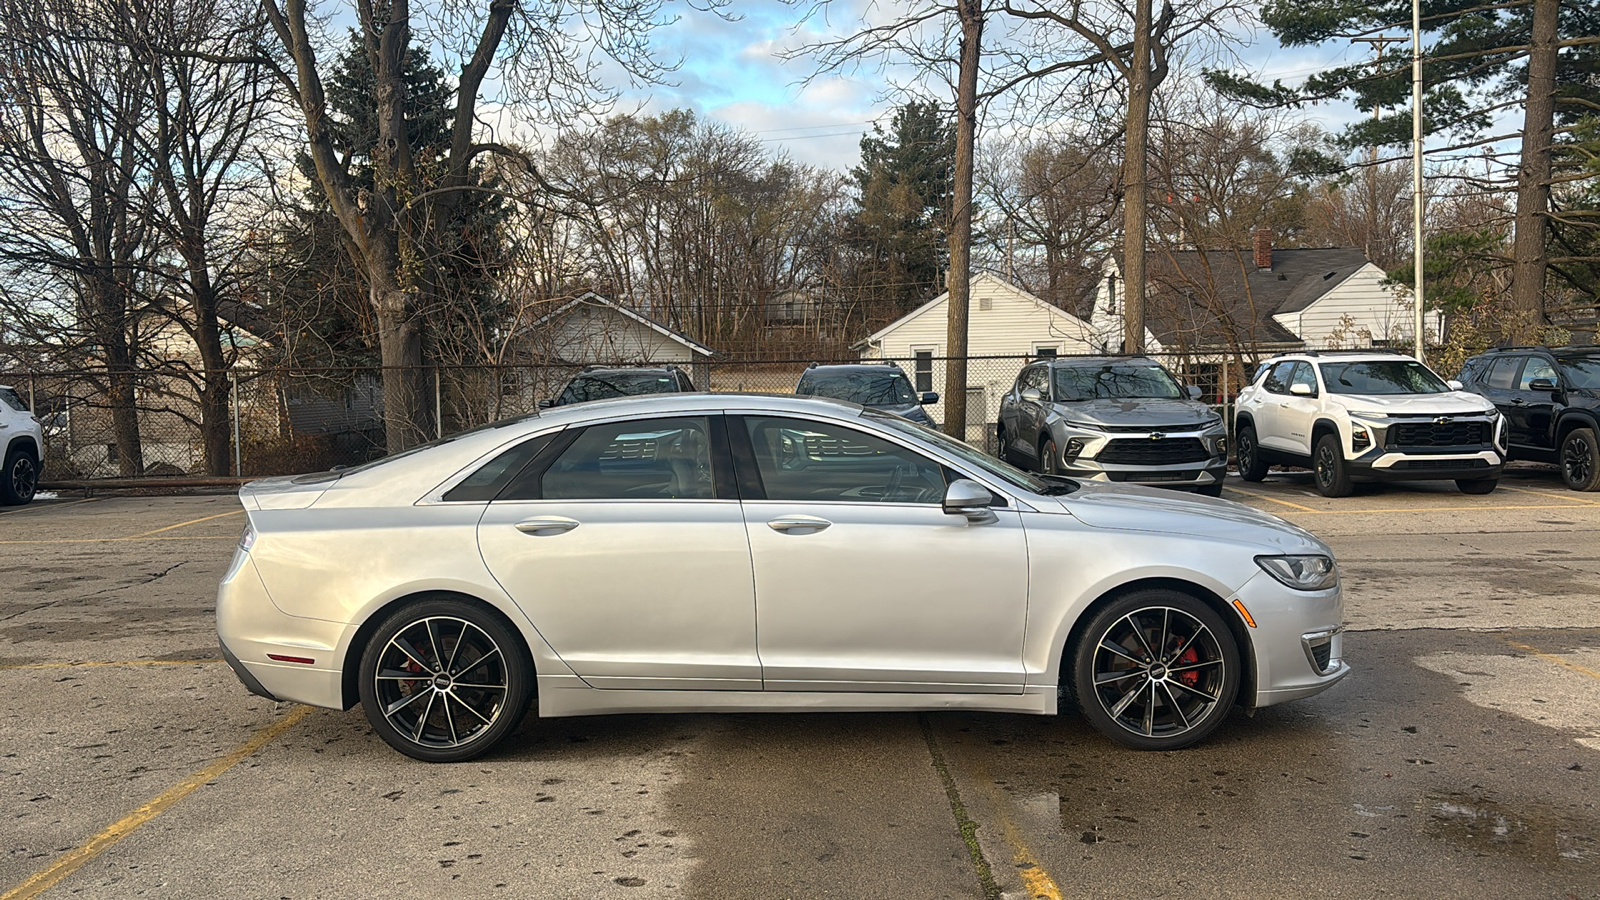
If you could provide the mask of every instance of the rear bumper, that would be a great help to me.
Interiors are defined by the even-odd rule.
[[[335,709],[344,709],[341,661],[356,629],[351,625],[287,615],[274,606],[250,557],[240,552],[219,587],[216,611],[218,636],[223,656],[248,691],[267,698]]]

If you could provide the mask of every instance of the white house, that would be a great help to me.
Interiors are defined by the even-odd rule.
[[[594,364],[673,364],[688,369],[696,386],[705,389],[709,380],[707,361],[716,354],[711,349],[639,312],[593,292],[589,292],[562,304],[529,326],[531,355],[558,365],[576,366]]]
[[[989,273],[979,273],[972,278],[968,319],[967,419],[970,440],[982,444],[985,426],[992,426],[997,417],[999,398],[1011,388],[1017,373],[1029,358],[1047,355],[1091,354],[1099,351],[1089,323]],[[944,391],[949,297],[948,291],[854,345],[864,359],[896,359],[913,375],[917,391]],[[943,421],[943,400],[928,409],[935,421]]]

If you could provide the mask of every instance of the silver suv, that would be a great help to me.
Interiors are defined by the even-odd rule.
[[[1012,390],[1001,399],[997,438],[1001,457],[1026,469],[1093,480],[1185,488],[1211,496],[1220,496],[1227,463],[1227,434],[1223,418],[1198,400],[1200,389],[1182,385],[1154,360],[1138,357],[1085,357],[1042,360],[1023,367]]]
[[[12,387],[0,385],[0,444],[4,444],[4,457],[3,468],[0,472],[0,505],[21,505],[32,501],[36,491],[42,455],[42,429],[39,421],[30,411],[17,392]]]
[[[1357,480],[1453,480],[1465,494],[1486,494],[1494,490],[1505,461],[1506,441],[1504,420],[1488,399],[1462,391],[1460,382],[1446,382],[1419,361],[1393,352],[1303,352],[1268,359],[1237,398],[1236,447],[1240,476],[1247,481],[1261,481],[1272,463],[1313,469],[1317,490],[1327,497],[1349,496]]]

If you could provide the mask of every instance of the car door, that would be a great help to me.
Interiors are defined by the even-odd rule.
[[[755,576],[759,651],[767,690],[808,691],[1019,693],[1023,690],[1022,640],[1027,607],[1027,549],[1020,515],[1015,508],[997,508],[993,524],[975,524],[943,512],[941,503],[949,469],[916,450],[838,422],[793,416],[729,416],[729,435],[736,463]]]
[[[1254,420],[1258,446],[1281,451],[1304,452],[1287,439],[1283,423],[1282,408],[1290,398],[1289,391],[1290,375],[1297,362],[1290,360],[1274,363],[1263,380],[1260,391],[1256,392],[1255,401],[1248,408]]]
[[[1517,377],[1523,362],[1523,356],[1499,356],[1489,361],[1479,381],[1479,392],[1493,403],[1507,420],[1509,431],[1511,417],[1515,409],[1513,402],[1516,393]]]
[[[728,459],[722,416],[689,416],[626,420],[593,425],[569,434],[521,473],[487,508],[478,526],[478,544],[488,568],[549,644],[576,673],[593,687],[704,690],[760,690],[762,677],[756,652],[754,590],[748,541]]]
[[[1509,438],[1511,444],[1548,450],[1553,449],[1552,426],[1556,404],[1556,392],[1551,390],[1534,390],[1532,383],[1542,379],[1554,385],[1560,385],[1560,375],[1549,361],[1539,356],[1527,356],[1512,391],[1506,413]]]
[[[1036,459],[1038,455],[1039,437],[1044,431],[1047,418],[1047,406],[1050,400],[1049,368],[1042,364],[1036,364],[1025,368],[1019,380],[1017,408],[1018,412],[1018,425],[1014,437],[1021,451]],[[1021,397],[1022,391],[1028,389],[1040,392],[1037,400]]]
[[[1278,410],[1278,421],[1276,429],[1285,442],[1285,448],[1303,456],[1309,456],[1312,451],[1310,440],[1314,423],[1320,410],[1321,387],[1318,381],[1316,370],[1310,362],[1296,360],[1289,371],[1288,380],[1288,394],[1284,396]],[[1294,394],[1295,387],[1300,385],[1309,388],[1310,394]]]

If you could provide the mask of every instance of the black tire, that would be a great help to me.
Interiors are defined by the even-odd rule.
[[[996,440],[997,458],[1004,462],[1011,463],[1011,455],[1007,441],[1005,427],[1002,421],[998,421],[996,431]]]
[[[1562,478],[1569,489],[1587,492],[1600,491],[1600,445],[1592,428],[1574,428],[1562,441],[1559,459]]]
[[[1200,487],[1195,489],[1195,493],[1207,496],[1221,498],[1223,491],[1223,484],[1219,480],[1217,483]]]
[[[1193,596],[1170,589],[1148,589],[1131,593],[1102,608],[1090,621],[1070,657],[1071,673],[1066,676],[1074,701],[1093,727],[1118,744],[1136,750],[1173,750],[1188,747],[1208,737],[1228,716],[1240,687],[1241,671],[1238,649],[1231,631],[1213,608]]]
[[[38,461],[32,453],[20,446],[9,451],[5,457],[3,471],[0,471],[0,505],[25,505],[33,500],[37,489],[39,468]]]
[[[1498,483],[1498,478],[1487,478],[1483,479],[1457,479],[1456,484],[1459,490],[1465,494],[1480,495],[1485,495],[1494,491]]]
[[[1240,476],[1245,482],[1261,482],[1266,476],[1268,467],[1262,458],[1255,430],[1252,425],[1242,424],[1237,429],[1235,443],[1236,459]]]
[[[452,599],[433,599],[408,604],[389,615],[373,635],[361,659],[358,685],[361,701],[371,726],[385,741],[405,755],[427,762],[457,762],[469,760],[490,750],[521,723],[534,694],[534,668],[521,641],[502,620],[475,603]]]
[[[1060,474],[1059,451],[1052,437],[1046,437],[1041,442],[1039,452],[1039,472],[1045,474],[1056,475]]]
[[[1343,453],[1342,443],[1337,434],[1329,433],[1323,435],[1317,442],[1313,451],[1313,462],[1314,478],[1318,492],[1327,497],[1333,498],[1349,496],[1353,491],[1353,482],[1349,476]]]

